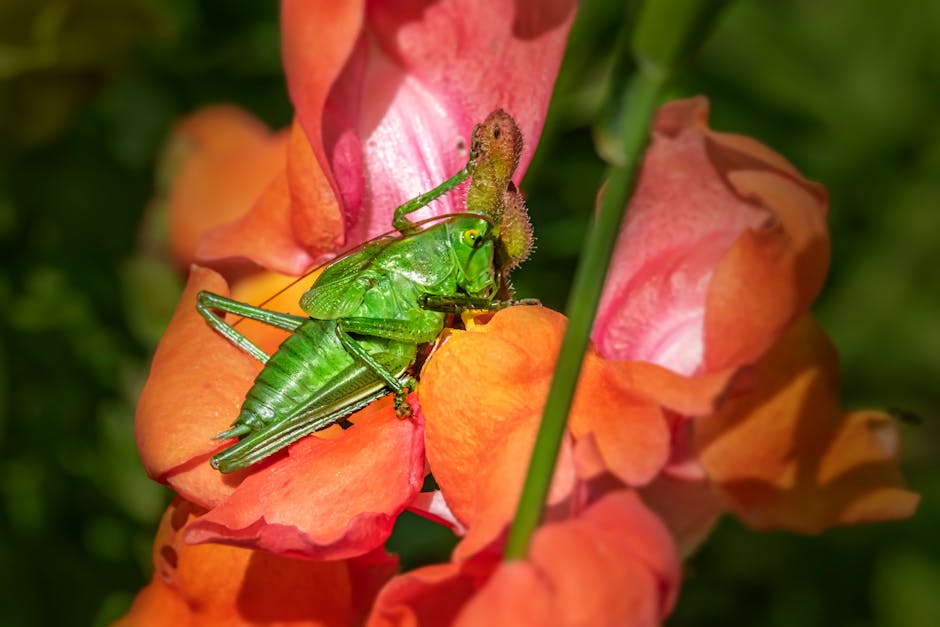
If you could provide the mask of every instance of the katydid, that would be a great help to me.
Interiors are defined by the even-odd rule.
[[[533,237],[522,198],[511,181],[522,147],[521,133],[512,118],[500,109],[474,128],[468,165],[445,182],[396,208],[392,223],[395,230],[330,263],[299,302],[307,317],[269,311],[204,291],[198,294],[197,309],[211,327],[264,365],[231,428],[217,435],[216,439],[240,438],[237,443],[211,457],[211,465],[224,473],[246,468],[305,436],[339,421],[383,396],[394,392],[396,413],[402,418],[412,412],[406,397],[417,383],[411,371],[421,346],[435,342],[450,314],[476,309],[496,310],[515,303],[498,299],[507,295],[507,273],[527,257]],[[270,357],[215,312],[225,312],[256,320],[292,332]],[[470,177],[466,212],[414,223],[405,216],[450,191]]]

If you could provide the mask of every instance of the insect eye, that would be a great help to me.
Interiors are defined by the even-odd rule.
[[[476,229],[466,229],[462,234],[462,239],[464,244],[471,247],[476,248],[481,240],[480,232]]]

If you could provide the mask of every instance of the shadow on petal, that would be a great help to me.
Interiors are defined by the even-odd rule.
[[[761,529],[780,528],[815,534],[835,525],[902,518],[913,513],[919,497],[906,490],[897,462],[898,436],[893,419],[885,413],[871,411],[843,413],[838,404],[838,369],[836,352],[818,325],[808,315],[795,324],[757,367],[756,387],[743,396],[729,400],[716,414],[695,420],[695,442],[700,462],[729,507],[750,526]]]
[[[128,614],[115,624],[120,627],[132,627],[171,624],[178,627],[212,625],[275,625],[346,626],[359,611],[352,587],[353,581],[363,581],[362,570],[370,567],[384,580],[390,573],[387,565],[377,561],[370,566],[341,561],[319,562],[286,559],[275,555],[220,545],[188,545],[182,539],[200,509],[178,498],[165,513],[153,547],[155,573],[152,582],[139,593]]]

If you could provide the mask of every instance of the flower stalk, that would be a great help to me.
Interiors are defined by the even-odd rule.
[[[504,555],[506,561],[526,558],[531,537],[541,518],[552,478],[607,271],[627,205],[634,189],[648,139],[648,130],[655,110],[662,100],[664,89],[682,55],[704,38],[724,0],[700,3],[683,0],[649,0],[640,8],[629,46],[620,47],[624,54],[631,54],[637,70],[619,102],[614,118],[620,131],[617,143],[622,147],[622,162],[611,169],[606,186],[603,191],[596,221],[589,231],[575,275],[566,310],[569,317],[515,518],[511,527]]]

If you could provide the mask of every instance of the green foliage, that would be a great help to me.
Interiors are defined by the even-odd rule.
[[[96,0],[79,2],[6,2],[0,10],[0,289],[0,543],[0,604],[7,625],[103,625],[121,614],[151,573],[150,550],[156,523],[171,495],[145,476],[133,443],[133,412],[156,343],[179,296],[180,279],[164,260],[138,248],[143,211],[154,192],[155,157],[174,119],[204,102],[239,101],[275,124],[286,124],[290,115],[277,52],[277,6],[270,2],[234,7],[225,2],[188,3],[151,0]]]
[[[0,598],[5,625],[99,625],[120,614],[150,575],[149,543],[168,494],[145,477],[133,447],[132,416],[154,345],[174,305],[180,279],[140,241],[144,209],[155,192],[155,157],[173,120],[204,102],[237,101],[276,127],[291,119],[278,56],[277,3],[163,0],[8,1],[0,10],[0,316]],[[730,4],[703,47],[677,79],[675,95],[708,94],[715,128],[753,135],[778,150],[830,190],[834,267],[816,311],[841,352],[846,405],[899,407],[922,416],[922,426],[905,426],[905,469],[913,487],[926,495],[920,511],[911,521],[830,531],[818,538],[752,533],[733,521],[724,521],[692,561],[673,625],[880,625],[898,627],[937,624],[940,562],[938,457],[940,453],[940,274],[940,213],[940,117],[935,89],[940,82],[940,4],[923,0],[888,3],[748,0]],[[537,238],[536,252],[513,278],[519,297],[536,296],[560,310],[604,170],[590,128],[606,91],[630,68],[609,69],[607,54],[616,47],[623,2],[588,1],[575,29],[542,142],[523,185]],[[447,535],[428,543],[418,523],[401,522],[392,542],[419,549],[424,560],[446,557]]]

